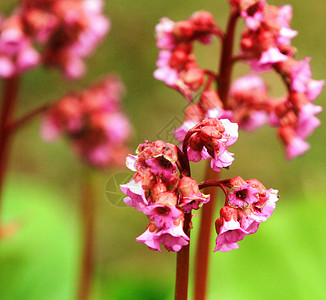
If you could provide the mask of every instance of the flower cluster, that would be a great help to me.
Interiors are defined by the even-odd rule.
[[[49,66],[59,67],[67,78],[78,78],[84,74],[85,70],[83,59],[89,56],[100,40],[102,40],[109,28],[109,20],[102,15],[102,0],[22,0],[19,7],[15,10],[13,14],[0,22],[0,76],[6,78],[18,74],[41,63]],[[40,49],[39,53],[36,49]]]
[[[199,68],[193,49],[193,42],[198,41],[204,44],[209,44],[214,35],[219,35],[220,31],[215,22],[213,17],[210,13],[203,11],[195,12],[188,20],[178,22],[174,22],[167,18],[162,18],[160,22],[156,27],[155,34],[156,32],[157,45],[160,50],[159,54],[159,58],[157,62],[157,69],[154,73],[155,78],[164,82],[169,86],[179,91],[183,94],[188,97],[202,86],[204,82],[205,71]]]
[[[130,126],[126,117],[121,111],[120,102],[124,88],[121,82],[118,78],[110,76],[104,79],[99,83],[79,93],[70,93],[51,106],[45,114],[43,120],[41,129],[44,140],[53,141],[61,135],[66,135],[72,143],[74,150],[91,165],[98,167],[106,167],[112,164],[121,164],[128,150],[125,145],[126,141],[130,134]]]
[[[243,239],[245,235],[256,232],[260,223],[265,221],[271,216],[277,200],[277,191],[267,189],[256,179],[245,181],[239,177],[218,181],[207,181],[199,185],[196,180],[190,177],[190,168],[188,158],[194,162],[211,157],[211,167],[218,172],[223,167],[228,167],[234,160],[226,148],[237,140],[237,124],[233,124],[228,120],[219,120],[215,118],[206,118],[201,122],[186,133],[182,151],[174,145],[160,140],[153,142],[147,142],[140,144],[136,151],[136,155],[128,155],[126,164],[128,168],[136,173],[128,184],[121,184],[121,191],[128,196],[123,200],[127,205],[133,207],[137,210],[143,212],[149,219],[149,223],[145,232],[135,240],[145,243],[150,249],[161,251],[161,244],[169,251],[178,251],[189,242],[189,238],[184,231],[185,217],[191,215],[193,209],[197,210],[210,200],[210,196],[201,193],[199,189],[208,186],[219,186],[227,196],[225,205],[221,211],[221,217],[216,222],[218,234],[215,251],[227,251],[237,248],[236,242]]]
[[[290,22],[292,18],[292,8],[290,5],[286,5],[279,8],[271,5],[267,5],[266,1],[262,0],[263,1],[254,1],[254,3],[248,6],[248,1],[240,1],[240,7],[241,15],[245,20],[247,27],[242,33],[241,42],[240,42],[242,54],[243,54],[249,57],[249,61],[253,69],[257,71],[266,70],[270,70],[273,64],[286,60],[288,55],[292,56],[295,52],[295,50],[291,45],[291,39],[297,35],[296,31],[290,28]]]
[[[312,103],[320,94],[324,84],[323,80],[318,81],[311,79],[311,70],[309,64],[310,59],[308,58],[297,62],[293,57],[289,57],[286,61],[278,63],[275,67],[280,74],[285,78],[288,86],[288,94],[276,104],[274,105],[270,115],[270,124],[278,127],[278,134],[286,148],[286,156],[290,159],[302,154],[310,148],[309,144],[304,140],[311,135],[315,128],[319,126],[320,122],[315,115],[321,112],[322,108]]]
[[[180,152],[175,145],[158,140],[154,142],[146,142],[140,145],[136,151],[136,156],[129,155],[127,158],[127,167],[136,173],[130,182],[121,186],[121,190],[128,196],[123,200],[127,205],[131,206],[147,215],[149,219],[149,223],[145,232],[135,240],[145,243],[150,249],[161,251],[160,243],[169,251],[179,251],[183,246],[188,244],[189,238],[183,230],[185,213],[190,213],[192,209],[197,209],[209,201],[209,196],[200,193],[197,182],[192,178],[181,174],[179,178],[177,171],[180,166],[179,158]]]
[[[278,199],[277,192],[279,191],[271,189],[267,190],[257,179],[244,180],[240,177],[235,177],[224,185],[229,188],[229,191],[225,189],[226,193],[226,199],[225,204],[220,211],[220,216],[215,223],[216,229],[218,236],[216,240],[216,246],[214,251],[220,251],[225,252],[239,248],[237,242],[241,240],[247,235],[255,233],[258,229],[260,223],[265,222],[271,215],[276,205],[275,203]]]
[[[246,60],[251,66],[254,71],[267,71],[273,69],[280,74],[287,87],[288,95],[277,101],[268,100],[263,111],[268,113],[271,126],[278,126],[278,134],[286,148],[286,156],[289,160],[301,154],[309,149],[309,145],[305,140],[321,122],[314,116],[323,110],[311,102],[320,95],[325,81],[316,81],[311,78],[312,73],[309,64],[310,58],[306,58],[301,61],[294,60],[295,49],[291,44],[291,39],[298,34],[296,31],[290,28],[290,22],[292,18],[292,8],[288,4],[279,8],[266,4],[266,1],[258,1],[246,7],[246,1],[239,1],[239,5],[241,10],[241,15],[245,20],[248,27],[242,34],[241,43],[242,54],[248,57]]]
[[[211,85],[216,82],[219,93],[221,81],[225,86],[225,74],[216,73],[212,70],[201,70],[196,62],[193,73],[197,75],[183,77],[189,70],[188,66],[190,54],[195,59],[192,52],[192,42],[204,36],[204,41],[210,41],[212,35],[219,35],[223,43],[227,42],[227,33],[223,33],[214,21],[213,17],[207,12],[197,12],[188,20],[175,23],[163,17],[156,29],[157,45],[160,50],[159,54],[158,67],[154,74],[155,78],[163,81],[168,85],[182,92],[185,97],[192,102],[187,111],[185,120],[181,127],[176,130],[175,135],[177,139],[182,142],[186,132],[207,117],[216,117],[238,123],[240,128],[249,131],[254,130],[267,123],[278,128],[277,133],[286,148],[286,158],[291,159],[302,154],[309,149],[309,145],[305,140],[321,122],[315,117],[322,109],[311,102],[320,95],[325,81],[313,80],[309,64],[310,58],[297,61],[294,57],[296,50],[291,44],[292,38],[296,36],[297,32],[289,27],[292,16],[292,9],[290,5],[278,7],[268,5],[265,0],[229,0],[232,7],[232,15],[234,19],[243,18],[246,26],[241,35],[239,55],[233,55],[231,49],[224,59],[228,64],[225,68],[231,69],[236,61],[242,61],[248,63],[251,67],[252,73],[236,79],[226,95],[217,94]],[[288,94],[279,99],[269,96],[267,86],[257,72],[271,71],[276,71],[281,77],[285,84]],[[209,77],[201,93],[198,103],[194,104],[190,93],[196,91],[204,84],[204,74]],[[194,16],[203,20],[200,24],[211,24],[202,27],[209,30],[200,31],[200,35],[194,21]],[[183,78],[192,79],[188,81]],[[231,74],[230,70],[226,73]]]

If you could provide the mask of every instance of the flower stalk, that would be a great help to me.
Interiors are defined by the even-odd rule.
[[[188,291],[189,269],[189,258],[190,242],[189,244],[185,246],[177,253],[176,270],[176,275],[175,296],[175,300],[187,300],[188,298]],[[185,234],[190,238],[191,220],[191,213],[187,213],[189,214],[185,214],[184,229]]]
[[[216,208],[217,192],[216,187],[207,187],[204,191],[205,194],[210,194],[210,202],[206,205],[202,209],[198,240],[197,242],[195,258],[194,277],[194,299],[199,300],[206,299],[207,288],[208,284],[210,242],[215,206]],[[219,66],[218,85],[218,93],[222,102],[226,105],[227,99],[229,92],[231,81],[233,62],[232,58],[236,23],[240,15],[238,9],[232,8],[224,38],[222,41],[222,49]],[[211,169],[209,165],[207,165],[205,176],[205,181],[212,180],[216,180],[219,178],[219,174]]]
[[[9,127],[13,118],[18,93],[19,83],[19,76],[14,76],[3,80],[3,84],[2,105],[1,109],[0,130],[0,221],[1,219],[1,208],[3,200],[3,190],[4,182],[6,177],[7,169],[9,161],[9,157],[11,145],[11,136],[10,132]]]
[[[95,206],[94,195],[93,195],[90,170],[84,170],[84,176],[82,181],[80,209],[80,213],[82,226],[82,243],[81,264],[80,275],[77,294],[77,300],[86,300],[90,298],[92,276],[94,268],[94,249],[95,213]]]

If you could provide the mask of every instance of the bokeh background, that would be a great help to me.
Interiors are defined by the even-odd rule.
[[[262,225],[256,234],[245,238],[240,244],[240,249],[227,253],[213,253],[214,239],[212,245],[209,299],[326,299],[326,267],[325,166],[325,126],[321,125],[309,139],[311,150],[304,155],[290,162],[285,160],[283,150],[275,135],[275,130],[267,126],[251,134],[241,133],[238,141],[231,149],[237,156],[229,171],[223,171],[223,179],[239,175],[245,178],[258,178],[265,186],[279,189],[281,198],[271,219]],[[19,132],[15,138],[8,179],[6,183],[3,219],[7,222],[16,222],[20,227],[16,234],[0,242],[0,300],[63,300],[74,299],[78,276],[80,253],[80,239],[79,206],[83,173],[85,169],[64,140],[51,144],[44,143],[39,136],[39,118]],[[20,93],[18,115],[32,108],[61,96],[68,90],[83,88],[108,73],[118,73],[124,81],[127,91],[124,101],[124,108],[132,123],[133,136],[130,142],[131,152],[146,138],[150,140],[161,138],[171,139],[171,132],[183,119],[184,99],[175,92],[153,78],[157,53],[153,32],[160,17],[165,16],[177,21],[185,19],[195,10],[208,10],[214,14],[218,23],[224,29],[228,13],[227,1],[189,0],[183,1],[133,0],[106,1],[105,11],[112,23],[111,32],[88,62],[88,74],[78,82],[64,82],[58,72],[40,68],[24,76]],[[91,299],[123,300],[128,299],[173,299],[175,270],[175,253],[160,253],[149,251],[145,245],[136,242],[135,238],[145,230],[147,222],[145,215],[123,205],[114,180],[118,183],[132,175],[125,169],[116,169],[103,172],[97,171],[92,172],[93,193],[96,204],[96,267]],[[312,56],[311,65],[314,79],[324,79],[326,66],[325,0],[304,1],[288,0],[294,9],[292,27],[300,32],[292,43],[298,48],[297,59]],[[216,69],[220,45],[215,43],[210,47],[197,46],[196,51],[201,65]],[[281,96],[284,91],[280,79],[273,75],[266,75],[271,93]],[[9,14],[17,1],[1,0],[0,11]],[[193,175],[201,181],[204,164],[197,164]],[[234,77],[244,74],[249,69],[238,64],[234,72]],[[194,221],[192,242],[195,242],[199,216]],[[326,105],[326,92],[315,101],[319,105]],[[279,5],[288,4],[278,0],[270,0],[269,4]],[[318,115],[325,124],[325,112]]]

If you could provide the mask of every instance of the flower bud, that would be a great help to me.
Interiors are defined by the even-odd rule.
[[[197,90],[200,86],[201,87],[204,81],[204,73],[201,69],[197,68],[193,68],[186,71],[181,72],[180,75],[180,76],[186,85],[190,87],[189,88],[193,90]]]
[[[178,190],[181,196],[182,197],[189,196],[192,194],[196,194],[200,193],[197,181],[190,177],[187,177],[185,176],[181,178],[178,184]]]
[[[167,188],[165,184],[161,182],[160,182],[156,184],[151,188],[150,192],[151,190],[151,199],[154,203],[157,202],[159,194],[160,194],[167,191]]]
[[[182,70],[188,60],[188,54],[184,51],[180,49],[178,49],[173,52],[172,53],[169,63],[171,67],[176,69],[178,70]]]
[[[164,192],[159,193],[157,199],[156,204],[162,204],[168,206],[175,206],[177,203],[178,198],[177,197],[174,192],[168,191]]]
[[[195,26],[196,25],[202,27],[211,27],[215,26],[215,22],[214,18],[211,13],[204,11],[197,11],[199,12],[195,12],[190,18],[190,22],[191,20]]]
[[[185,113],[185,121],[191,121],[189,120],[196,122],[194,123],[198,123],[204,118],[204,114],[200,107],[196,104],[194,104],[187,107]]]
[[[190,21],[186,20],[184,21],[180,21],[175,23],[173,31],[173,33],[177,38],[182,39],[188,39],[192,36],[194,31],[194,27],[192,23]]]
[[[223,206],[220,210],[220,214],[221,218],[222,218],[227,222],[228,222],[233,219],[234,220],[236,221],[238,218],[238,213],[237,209],[229,206]]]
[[[201,107],[204,112],[206,112],[211,109],[217,107],[222,108],[223,106],[223,104],[219,96],[216,91],[212,90],[207,90],[202,93],[199,103],[200,108]]]

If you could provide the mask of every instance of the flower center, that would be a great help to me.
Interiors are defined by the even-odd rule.
[[[240,199],[244,199],[243,200],[247,198],[247,194],[248,194],[247,190],[241,190],[236,192],[236,197]]]
[[[157,207],[156,210],[159,215],[165,215],[165,216],[169,214],[170,210],[170,208],[166,206],[162,207]]]

